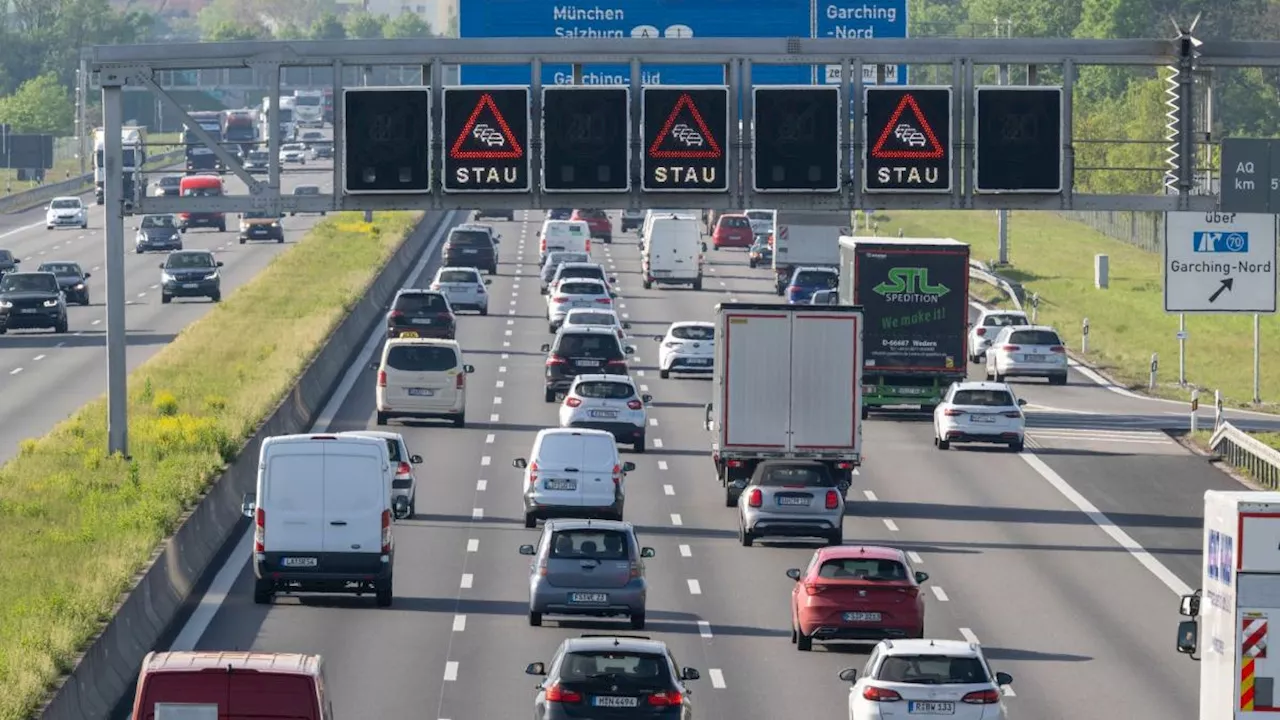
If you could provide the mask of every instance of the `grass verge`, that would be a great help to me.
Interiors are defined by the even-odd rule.
[[[110,614],[119,597],[181,517],[289,390],[294,380],[420,218],[418,213],[386,212],[367,225],[348,212],[318,224],[306,241],[281,254],[258,276],[193,325],[130,376],[130,429],[132,460],[103,456],[106,445],[105,401],[94,401],[40,439],[24,441],[17,456],[0,468],[0,688],[0,720],[26,719]]]

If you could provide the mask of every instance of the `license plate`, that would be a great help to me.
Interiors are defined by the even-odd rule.
[[[991,416],[981,415],[972,415],[971,418],[972,421],[978,423],[995,423],[995,418]]]
[[[930,715],[950,715],[955,713],[955,704],[951,702],[923,701],[910,701],[908,707],[909,714]]]
[[[653,276],[666,276],[671,274],[671,271],[663,270],[655,270],[651,272]]]
[[[302,568],[309,567],[316,567],[318,564],[318,559],[314,557],[287,557],[281,559],[281,566],[286,567]]]
[[[33,314],[37,313],[37,309],[31,308],[24,308],[26,309],[21,309],[21,313],[26,314]]]
[[[555,479],[545,481],[545,486],[548,490],[571,491],[576,490],[576,481],[572,480],[553,480]]]
[[[846,612],[842,615],[844,622],[881,622],[881,614],[876,612]]]
[[[709,363],[711,359],[705,358],[694,358],[686,360],[688,363],[694,365],[705,365]]]
[[[421,325],[431,325],[434,321],[430,318],[416,318],[412,320],[412,324]]]
[[[477,253],[477,249],[464,249],[463,252],[464,254],[473,255]]]
[[[608,410],[590,410],[590,416],[595,418],[610,419],[615,419],[618,415],[618,411]]]
[[[810,498],[804,497],[780,497],[777,499],[779,505],[792,506],[808,506],[810,503]]]
[[[583,367],[600,367],[600,360],[584,360],[575,361],[576,365]]]
[[[569,597],[570,603],[608,603],[608,595],[604,593],[570,593]]]
[[[185,289],[194,289],[198,287],[198,283],[185,283],[181,286]]]
[[[409,388],[407,393],[411,396],[422,397],[430,397],[434,396],[434,390],[423,388]]]
[[[628,708],[637,707],[639,702],[638,697],[615,696],[593,696],[593,705],[597,707]]]
[[[1024,355],[1025,361],[1030,362],[1043,362],[1047,360],[1047,356],[1041,355]]]
[[[413,331],[404,331],[399,334],[399,337],[411,339],[420,337],[418,333]]]

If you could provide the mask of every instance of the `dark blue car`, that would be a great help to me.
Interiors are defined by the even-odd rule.
[[[573,209],[560,208],[547,210],[546,219],[551,220],[567,220],[571,219],[573,213]]]
[[[811,296],[815,291],[829,289],[837,289],[839,285],[839,277],[838,272],[835,268],[815,267],[799,267],[794,272],[785,293],[789,304],[809,304]]]

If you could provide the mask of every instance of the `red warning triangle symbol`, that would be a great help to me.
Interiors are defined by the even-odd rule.
[[[714,135],[707,125],[689,93],[682,93],[649,149],[649,157],[656,159],[721,159],[722,151]]]
[[[483,93],[450,149],[450,158],[457,160],[480,160],[521,159],[524,154],[523,148],[512,132],[509,126],[496,104],[491,94]]]
[[[886,124],[871,152],[873,158],[890,160],[913,159],[944,159],[945,151],[912,94],[906,93],[902,98]],[[902,118],[903,114],[909,107],[912,117]]]

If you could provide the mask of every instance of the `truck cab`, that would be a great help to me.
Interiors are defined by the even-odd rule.
[[[225,194],[222,178],[215,174],[198,174],[182,178],[179,188],[179,195],[184,198],[193,197],[219,197]],[[221,212],[196,212],[184,211],[179,214],[179,230],[183,233],[193,227],[215,228],[220,232],[225,232],[226,228],[225,214]]]

